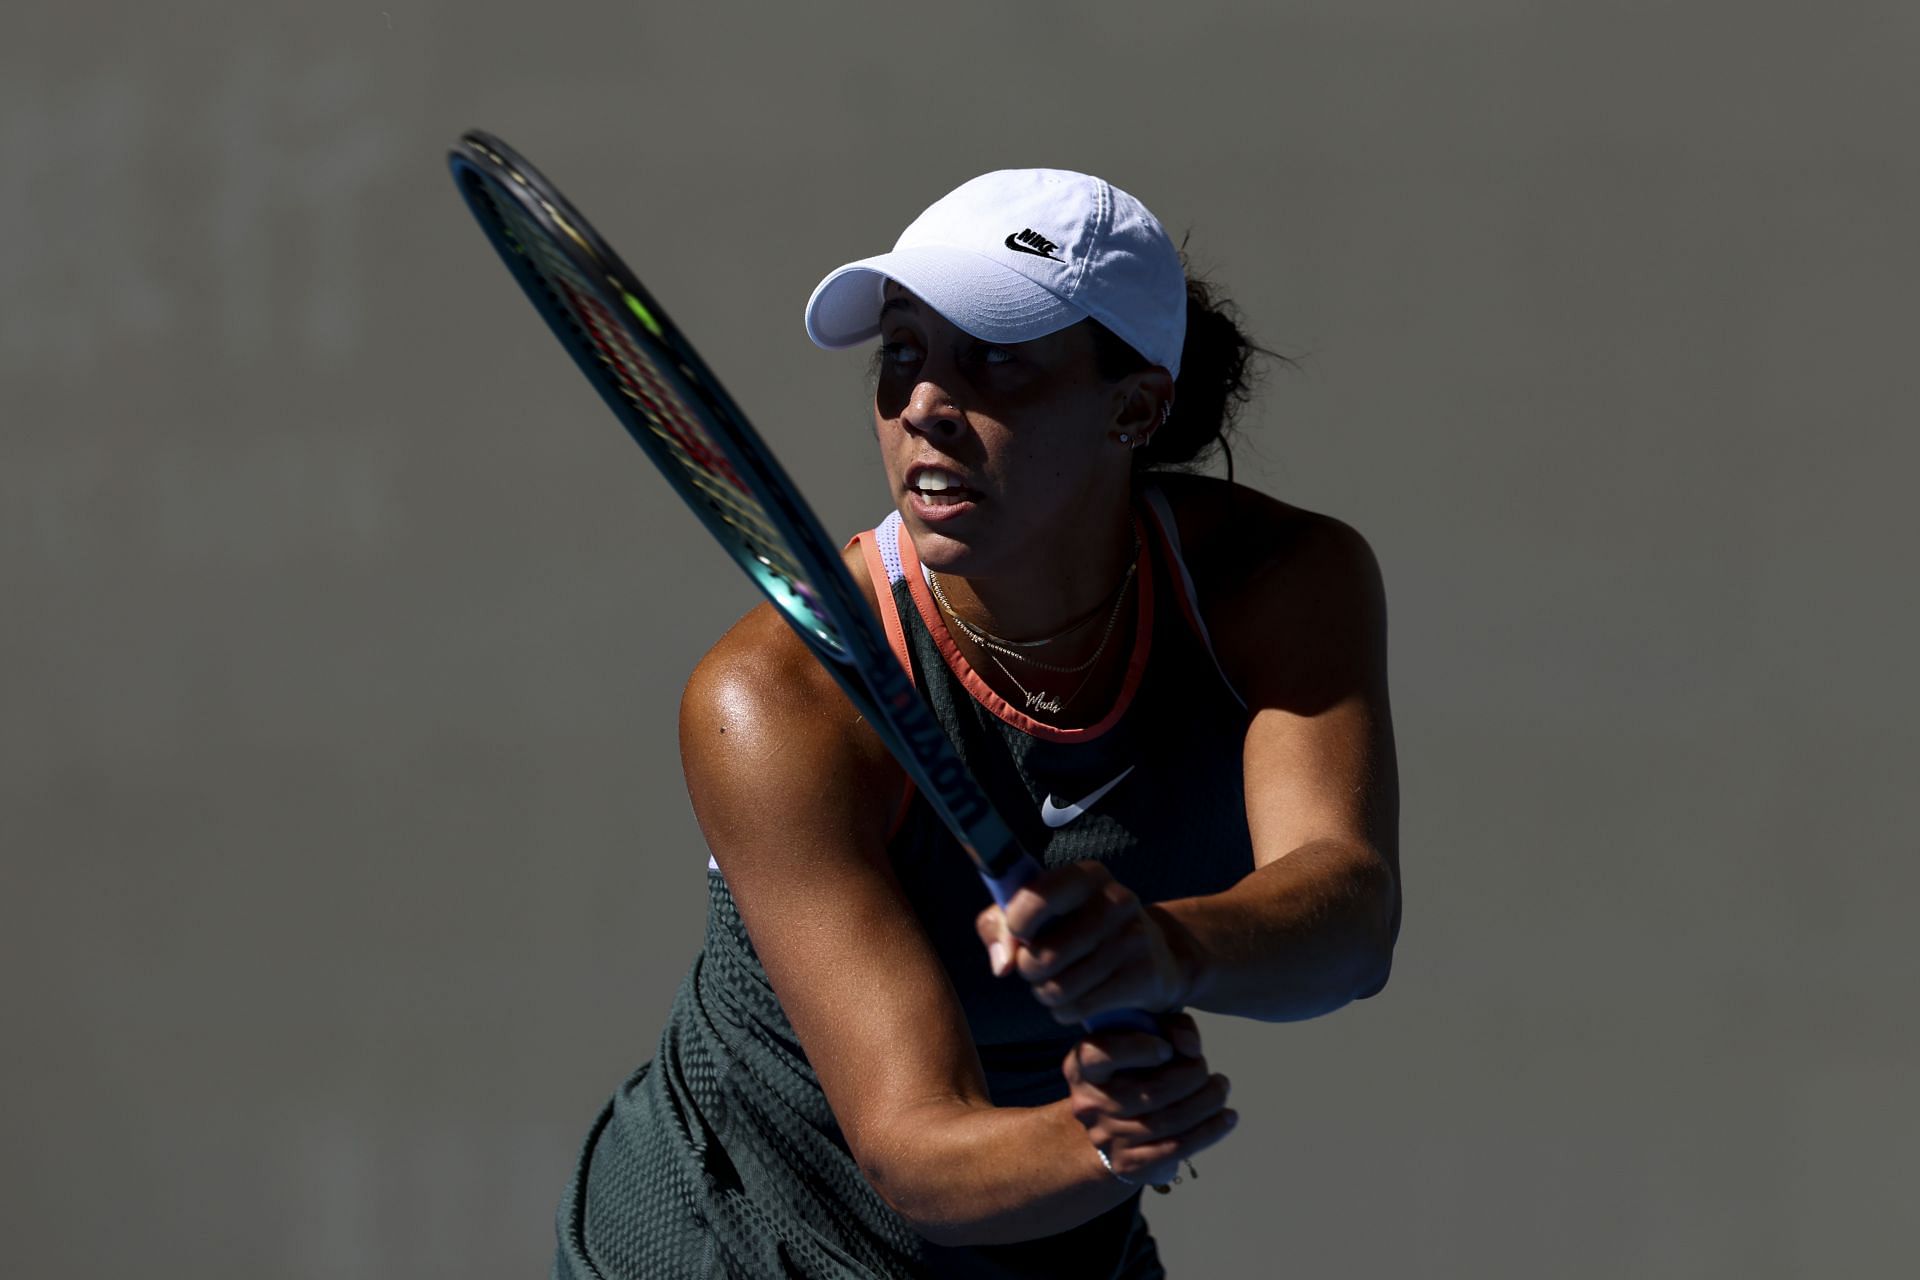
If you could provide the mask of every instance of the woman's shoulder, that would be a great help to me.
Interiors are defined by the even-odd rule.
[[[1249,487],[1217,477],[1182,473],[1163,473],[1153,477],[1173,515],[1183,557],[1197,586],[1205,582],[1226,593],[1277,572],[1335,573],[1363,571],[1373,562],[1370,548],[1360,532],[1337,517],[1291,504]]]
[[[818,693],[833,686],[830,677],[772,604],[762,602],[742,617],[711,646],[696,664],[683,695],[683,717],[689,710],[727,717],[750,714],[757,722],[779,714],[787,704],[810,704]]]
[[[1334,516],[1300,507],[1217,477],[1180,474],[1157,477],[1176,522],[1182,557],[1221,659],[1231,675],[1256,667],[1270,667],[1276,650],[1303,655],[1360,644],[1384,628],[1385,602],[1380,568],[1372,548],[1356,528]]]
[[[683,692],[680,710],[680,737],[683,765],[692,786],[719,773],[746,771],[759,775],[763,788],[777,780],[772,775],[793,771],[802,785],[826,771],[855,773],[870,780],[897,771],[879,738],[864,722],[827,670],[772,604],[763,603],[748,612],[712,646],[696,665]],[[873,592],[863,565],[850,556],[848,570],[870,599]]]

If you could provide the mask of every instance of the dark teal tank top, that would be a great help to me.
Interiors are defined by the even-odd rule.
[[[755,952],[723,878],[710,861],[707,939],[678,991],[654,1057],[626,1080],[593,1124],[558,1212],[555,1277],[678,1280],[682,1277],[965,1277],[971,1280],[1055,1280],[1064,1276],[1143,1280],[1164,1275],[1136,1197],[1060,1235],[1008,1245],[952,1248],[928,1244],[883,1202],[861,1174]],[[1240,762],[1247,712],[1213,659],[1165,500],[1149,489],[1138,517],[1143,549],[1128,684],[1103,722],[1083,731],[1050,730],[1001,700],[959,659],[896,514],[862,538],[896,652],[973,773],[1028,849],[1048,867],[1094,858],[1147,902],[1222,891],[1253,870]],[[907,802],[888,845],[891,861],[961,1000],[997,1106],[1039,1106],[1066,1096],[1060,1063],[1077,1037],[1054,1022],[1021,981],[992,978],[972,920],[991,900],[965,854],[923,800]]]

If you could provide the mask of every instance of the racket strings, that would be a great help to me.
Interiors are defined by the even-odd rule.
[[[723,454],[647,353],[634,344],[572,263],[513,208],[488,201],[500,213],[508,231],[562,313],[572,321],[628,401],[632,403],[721,519],[738,531],[757,560],[787,580],[802,601],[812,601],[814,594],[764,509],[743,486]]]
[[[731,468],[669,387],[664,386],[652,362],[626,339],[625,333],[608,319],[607,309],[594,297],[583,295],[562,279],[561,284],[595,349],[622,385],[622,389],[643,413],[702,492],[727,506],[729,514],[746,519],[766,538],[773,535],[763,509],[741,487]]]
[[[537,188],[491,152],[518,190],[499,185],[500,180],[469,173],[466,179],[476,213],[484,208],[501,240],[515,251],[508,261],[528,286],[537,288],[549,319],[571,331],[571,344],[585,371],[593,373],[630,408],[629,426],[645,425],[647,435],[675,464],[674,469],[710,514],[710,525],[788,617],[840,655],[848,645],[828,612],[784,529],[736,472],[729,454],[706,425],[708,409],[687,399],[681,380],[698,390],[708,378],[676,357],[661,323],[604,262],[603,256]],[[622,313],[608,304],[617,298],[662,346],[659,353],[679,370],[680,378],[663,368],[645,339],[637,339]],[[522,200],[531,199],[583,255],[579,260]]]
[[[659,375],[652,361],[630,341],[568,257],[555,252],[546,239],[538,236],[528,237],[539,255],[534,263],[550,287],[556,285],[566,304],[565,310],[579,325],[628,398],[644,411],[651,424],[687,466],[707,476],[723,479],[739,497],[752,504],[752,498],[694,416],[686,412],[679,398]]]

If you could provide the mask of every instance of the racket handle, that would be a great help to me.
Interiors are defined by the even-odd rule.
[[[997,904],[1004,910],[1013,895],[1022,887],[1038,875],[1040,870],[1039,864],[1030,856],[1023,853],[1019,855],[1002,875],[996,876],[982,872],[982,876]]]
[[[1003,911],[1014,893],[1039,874],[1040,866],[1031,856],[1023,854],[1001,876],[983,875],[993,897]],[[1082,1022],[1085,1028],[1093,1031],[1125,1029],[1160,1035],[1158,1020],[1150,1013],[1135,1009],[1106,1010]]]
[[[1146,1011],[1134,1009],[1106,1010],[1084,1021],[1082,1026],[1091,1031],[1118,1030],[1132,1030],[1160,1036],[1162,1032],[1156,1017]]]

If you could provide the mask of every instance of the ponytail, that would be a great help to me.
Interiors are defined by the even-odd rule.
[[[1216,287],[1189,274],[1187,285],[1187,324],[1171,415],[1134,454],[1135,470],[1184,469],[1207,460],[1216,449],[1226,455],[1229,480],[1232,476],[1232,455],[1229,438],[1237,434],[1237,417],[1254,390],[1253,356],[1284,357],[1257,345],[1243,332],[1239,310]],[[1093,327],[1097,368],[1102,378],[1110,382],[1150,367],[1144,357],[1096,321],[1088,321]]]

